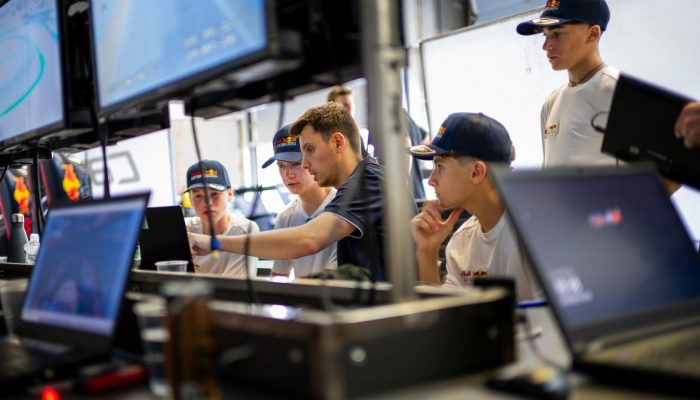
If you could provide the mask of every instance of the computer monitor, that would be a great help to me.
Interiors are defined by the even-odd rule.
[[[265,59],[274,50],[269,36],[271,8],[270,2],[265,0],[196,1],[184,0],[93,0],[90,7],[94,69],[96,78],[96,98],[99,116],[105,116],[140,105],[164,100],[190,90],[200,83],[219,77],[233,69]]]
[[[61,35],[58,0],[12,0],[0,1],[0,149],[34,138],[42,134],[62,127],[64,122],[64,100],[62,79]]]
[[[662,175],[673,180],[700,188],[700,148],[689,149],[684,146],[682,140],[675,137],[674,130],[676,121],[684,105],[693,100],[690,98],[626,74],[621,74],[615,90],[601,150],[606,153],[626,161],[653,161]]]

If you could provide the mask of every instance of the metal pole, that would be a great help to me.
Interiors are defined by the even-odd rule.
[[[403,65],[404,50],[400,44],[398,27],[400,18],[398,0],[362,0],[361,18],[362,24],[362,49],[364,73],[367,79],[368,101],[368,122],[370,133],[377,148],[377,153],[385,169],[386,178],[384,184],[385,249],[388,275],[393,286],[391,298],[394,303],[415,298],[414,288],[416,277],[414,242],[411,235],[410,223],[413,207],[408,186],[408,166],[406,162],[406,130],[402,113],[402,103],[400,70]]]

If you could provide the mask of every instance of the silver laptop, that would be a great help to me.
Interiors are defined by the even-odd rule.
[[[696,395],[700,392],[700,261],[687,232],[653,167],[644,164],[632,167],[616,168],[603,167],[555,169],[540,171],[513,172],[495,167],[492,174],[520,240],[543,289],[572,354],[573,368],[614,384],[625,384]]]
[[[148,200],[147,194],[52,207],[44,231],[38,256],[29,281],[17,326],[19,342],[8,340],[0,341],[0,383],[4,393],[21,390],[27,385],[45,377],[69,375],[74,366],[107,356],[111,348],[112,338],[116,326],[138,234]]]

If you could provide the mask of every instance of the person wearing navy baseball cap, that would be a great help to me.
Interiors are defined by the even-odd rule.
[[[464,210],[472,215],[452,235],[445,250],[447,273],[443,287],[469,287],[475,277],[494,276],[506,276],[515,278],[518,300],[534,299],[540,294],[530,278],[527,264],[519,249],[516,237],[507,219],[499,196],[489,177],[489,170],[492,163],[510,164],[516,154],[506,128],[498,121],[481,113],[453,113],[443,122],[431,144],[410,147],[409,151],[413,157],[434,161],[434,168],[427,182],[434,188],[437,200],[425,202],[420,213],[412,219],[412,233],[415,241],[420,281],[432,284],[441,284],[439,271],[438,256],[440,247],[453,230],[456,222]],[[448,217],[443,220],[441,212],[447,209],[453,209]]]
[[[185,218],[186,225],[189,232],[210,234],[213,225],[217,235],[235,236],[260,231],[256,223],[230,211],[229,206],[233,199],[233,193],[227,170],[220,162],[212,160],[203,160],[193,164],[188,168],[186,178],[186,191],[197,216]],[[226,253],[216,257],[212,255],[194,255],[195,272],[221,274],[234,277],[246,277],[246,259],[241,255]],[[257,261],[257,257],[248,257],[248,265],[253,277],[254,275]]]
[[[553,70],[558,71],[567,70],[568,83],[557,89],[546,99],[541,112],[541,131],[544,155],[543,162],[544,167],[568,165],[615,165],[617,160],[601,152],[603,136],[592,128],[591,121],[595,116],[598,124],[605,123],[619,75],[619,71],[603,62],[599,49],[599,43],[603,33],[608,27],[610,11],[605,0],[548,0],[540,17],[520,23],[515,30],[522,35],[544,34],[543,49]]]
[[[263,164],[261,168],[266,168],[276,162],[280,177],[287,188],[295,197],[275,219],[275,229],[288,228],[305,224],[318,216],[333,199],[336,193],[336,189],[332,187],[320,187],[315,181],[313,177],[302,165],[302,154],[299,142],[299,137],[292,135],[289,131],[290,125],[285,125],[276,132],[273,139],[273,149],[274,155]],[[304,277],[318,274],[328,270],[337,268],[336,246],[334,242],[317,253],[294,259],[273,261],[272,276],[289,276],[293,269],[295,277]]]

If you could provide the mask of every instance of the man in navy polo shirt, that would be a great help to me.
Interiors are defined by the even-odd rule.
[[[337,188],[336,196],[320,215],[302,226],[265,232],[250,237],[249,254],[259,257],[274,259],[293,259],[316,253],[336,241],[338,265],[350,264],[366,268],[374,281],[386,281],[384,254],[383,182],[385,170],[371,157],[362,158],[360,154],[360,142],[358,129],[352,117],[340,104],[328,103],[308,110],[289,128],[292,135],[299,137],[303,155],[302,166],[309,171],[319,186],[331,186]],[[244,252],[245,239],[236,237],[220,237],[221,250],[240,254]],[[208,236],[190,234],[193,254],[207,254],[210,250]],[[407,186],[406,195],[411,196]]]

